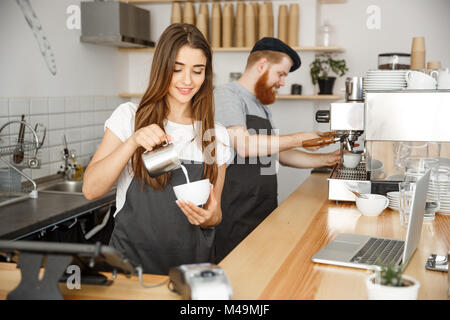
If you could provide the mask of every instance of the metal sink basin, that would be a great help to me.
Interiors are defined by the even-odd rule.
[[[82,195],[82,189],[83,181],[62,181],[57,183],[43,188],[38,191],[41,192],[62,193],[71,194],[77,194]]]

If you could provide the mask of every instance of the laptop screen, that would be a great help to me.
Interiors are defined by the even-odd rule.
[[[404,267],[405,267],[412,255],[416,249],[420,240],[423,222],[426,203],[430,174],[430,169],[424,175],[417,180],[416,185],[415,191],[413,196],[411,212],[409,219],[408,227],[407,231],[402,263]]]

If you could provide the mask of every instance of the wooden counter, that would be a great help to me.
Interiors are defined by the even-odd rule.
[[[233,287],[233,299],[367,299],[365,280],[371,273],[370,271],[312,263],[311,257],[339,233],[344,232],[405,239],[407,229],[400,226],[398,212],[387,209],[377,218],[361,216],[353,203],[339,204],[326,200],[328,195],[326,174],[313,174],[300,186],[255,230],[219,264],[225,271]],[[446,254],[450,247],[450,216],[436,215],[435,221],[424,223],[419,247],[404,272],[420,281],[419,299],[447,299],[447,273],[425,270],[424,265],[430,253]],[[83,285],[81,290],[69,290],[63,285],[59,285],[66,299],[179,299],[180,297],[168,290],[166,285],[151,289],[145,289],[141,287],[136,277],[128,278],[120,275],[110,287],[103,287]],[[0,298],[4,298],[20,281],[20,272],[11,264],[2,263],[0,267]],[[144,284],[158,283],[167,278],[163,276],[144,275]]]

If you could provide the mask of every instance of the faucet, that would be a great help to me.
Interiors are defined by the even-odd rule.
[[[56,173],[61,174],[65,175],[64,176],[67,180],[71,180],[74,174],[75,165],[69,163],[69,159],[73,159],[74,157],[74,153],[70,154],[69,151],[65,134],[63,134],[63,146],[64,144],[63,155],[64,165],[59,168],[62,169]]]

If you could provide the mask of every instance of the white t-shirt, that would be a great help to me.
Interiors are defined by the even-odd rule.
[[[166,121],[164,128],[165,132],[173,138],[173,142],[179,155],[179,158],[183,160],[203,162],[203,155],[201,151],[198,147],[197,140],[193,140],[195,133],[193,126],[181,124],[169,121]],[[131,102],[127,102],[118,106],[109,118],[105,121],[104,129],[109,128],[121,141],[125,142],[134,133],[135,115],[137,109],[137,105]],[[229,141],[229,137],[226,128],[217,122],[215,123],[216,153],[216,159],[218,166],[225,164],[231,159],[232,153]],[[122,208],[125,202],[127,190],[133,178],[133,173],[130,159],[124,169],[121,173],[117,181],[116,204],[117,209],[114,215]]]

